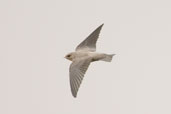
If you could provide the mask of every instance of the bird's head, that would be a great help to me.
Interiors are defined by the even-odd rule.
[[[65,58],[71,61],[73,60],[73,55],[74,54],[70,53],[66,55]]]

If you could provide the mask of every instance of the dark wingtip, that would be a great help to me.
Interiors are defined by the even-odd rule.
[[[95,30],[101,30],[102,26],[103,28],[104,23],[103,23]]]
[[[74,98],[78,97],[76,96],[78,95],[73,95]]]
[[[105,24],[103,23],[99,26],[101,27]]]
[[[77,97],[77,93],[73,93],[72,91],[72,95],[75,99]]]

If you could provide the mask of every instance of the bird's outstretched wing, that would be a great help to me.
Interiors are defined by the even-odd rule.
[[[101,25],[95,30],[82,42],[76,47],[76,51],[81,51],[79,50],[83,51],[81,50],[88,51],[96,51],[96,43],[99,36],[100,31],[103,25],[104,24]]]
[[[83,79],[85,72],[87,71],[88,67],[89,66],[91,62],[91,58],[86,58],[82,59],[76,60],[70,65],[70,81],[71,91],[73,96],[76,97],[77,95],[78,90]]]

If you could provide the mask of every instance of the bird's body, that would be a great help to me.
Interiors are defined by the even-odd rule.
[[[111,54],[99,53],[96,52],[96,42],[98,38],[100,31],[103,25],[103,24],[100,26],[92,33],[82,42],[78,45],[75,52],[72,52],[66,55],[65,58],[73,62],[72,63],[70,66],[70,70],[69,68],[70,74],[70,83],[72,95],[75,97],[77,96],[77,93],[84,76],[85,72],[87,71],[88,67],[90,64],[92,62],[101,60],[102,61],[111,62],[112,58],[115,54]]]
[[[68,60],[72,61],[72,62],[79,59],[90,58],[91,60],[91,62],[102,60],[103,61],[110,62],[110,60],[108,60],[104,59],[110,56],[113,56],[114,54],[109,55],[107,54],[94,52],[82,51],[75,51],[77,52],[72,52],[68,54],[71,55],[70,60],[68,57]]]

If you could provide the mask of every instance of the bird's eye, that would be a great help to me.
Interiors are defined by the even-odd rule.
[[[67,55],[67,57],[70,57],[72,55]]]

